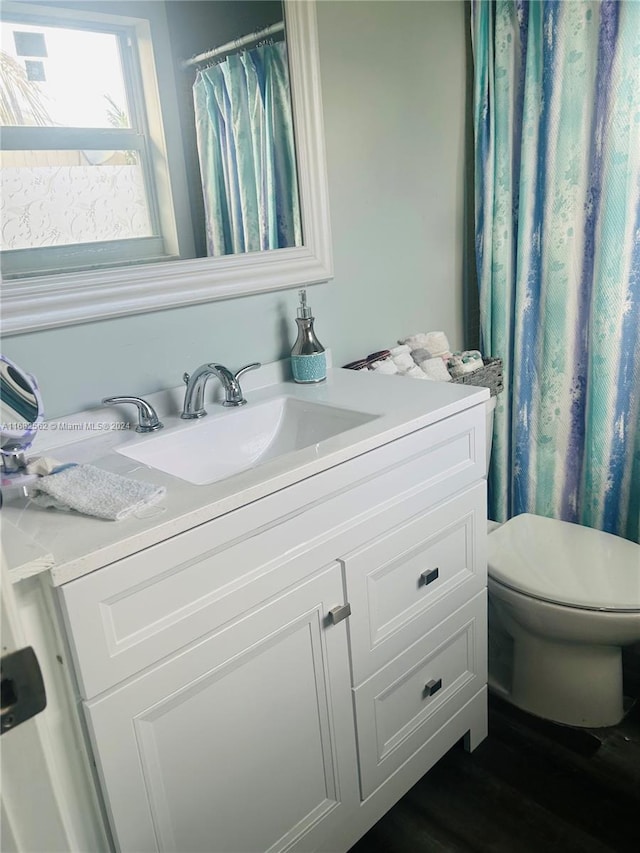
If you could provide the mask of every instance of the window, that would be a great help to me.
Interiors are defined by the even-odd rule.
[[[165,260],[176,254],[175,219],[170,203],[160,205],[158,187],[168,182],[159,108],[154,114],[145,103],[144,90],[155,83],[153,61],[148,54],[142,64],[138,48],[142,23],[103,15],[77,17],[67,10],[52,10],[45,15],[2,13],[0,56],[0,124],[2,221],[0,235],[2,270],[5,278],[53,272],[101,268],[123,263]]]

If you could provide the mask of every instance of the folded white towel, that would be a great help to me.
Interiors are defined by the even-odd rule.
[[[32,487],[32,498],[39,506],[50,507],[67,511],[72,510],[99,518],[118,521],[127,518],[143,507],[154,505],[162,499],[166,492],[165,488],[121,476],[90,465],[75,465],[57,473],[41,477]]]
[[[395,356],[391,356],[394,363],[401,372],[405,372],[416,366],[414,361],[408,349],[407,352],[403,352]]]
[[[390,357],[370,364],[370,370],[383,374],[393,375],[399,372],[398,368]]]
[[[437,381],[442,381],[446,382],[451,381],[451,376],[443,360],[438,357],[425,360],[420,363],[420,368],[429,379]]]

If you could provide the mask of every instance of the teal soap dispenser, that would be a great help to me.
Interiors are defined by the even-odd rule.
[[[305,290],[299,290],[300,303],[297,312],[296,322],[298,329],[297,339],[291,351],[291,366],[294,380],[299,383],[317,383],[326,379],[326,357],[324,348],[316,336],[314,329],[314,318],[308,305]]]

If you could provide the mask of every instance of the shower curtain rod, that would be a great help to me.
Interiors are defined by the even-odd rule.
[[[202,53],[182,62],[183,69],[193,66],[222,54],[235,51],[247,45],[282,31],[284,28],[284,22],[280,21],[267,27],[232,41],[206,52]]]

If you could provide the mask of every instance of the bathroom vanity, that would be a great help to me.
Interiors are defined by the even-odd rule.
[[[333,370],[325,384],[309,387],[283,383],[248,392],[248,408],[283,396],[307,405],[366,414],[355,426],[217,481],[198,485],[133,461],[125,450],[148,439],[111,434],[65,448],[83,462],[93,441],[93,464],[167,486],[166,503],[119,524],[15,505],[2,510],[11,536],[23,536],[52,556],[52,567],[33,576],[28,562],[10,566],[27,624],[50,619],[49,648],[39,648],[46,674],[57,654],[68,673],[69,712],[77,715],[77,775],[95,762],[95,784],[114,848],[123,851],[347,851],[460,737],[471,750],[487,735],[485,389]],[[209,417],[234,417],[209,403]],[[182,428],[162,415],[173,436]]]

